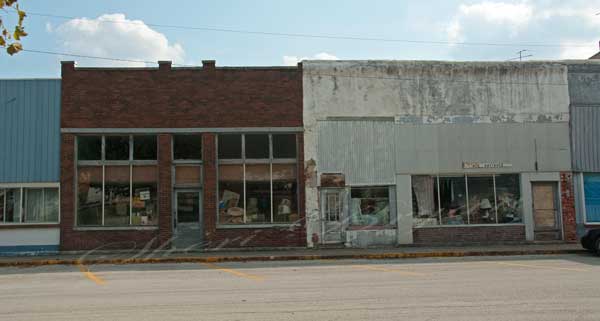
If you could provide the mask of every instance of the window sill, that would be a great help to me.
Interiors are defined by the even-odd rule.
[[[349,230],[389,230],[396,229],[396,226],[392,225],[375,225],[371,226],[350,226],[346,229]]]
[[[102,227],[98,226],[99,227],[74,227],[73,230],[76,231],[124,231],[153,230],[158,230],[158,226],[139,226],[117,227],[110,227],[106,226]]]
[[[476,227],[497,227],[518,226],[525,226],[525,224],[523,223],[504,223],[500,224],[467,224],[445,225],[441,225],[419,226],[413,226],[413,229],[419,229],[424,228],[422,229],[433,228],[445,228]]]
[[[37,228],[59,228],[60,224],[57,222],[55,223],[1,223],[0,226],[0,230],[3,229],[23,229],[32,228],[30,229]]]
[[[215,227],[218,229],[263,229],[280,228],[301,227],[301,224],[297,223],[276,223],[272,224],[230,224],[232,225],[224,224],[219,224]]]

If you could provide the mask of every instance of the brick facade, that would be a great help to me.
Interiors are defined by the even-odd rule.
[[[62,98],[61,129],[100,129],[122,128],[125,135],[129,129],[144,128],[161,128],[158,138],[158,167],[159,175],[158,190],[159,216],[157,228],[97,229],[78,229],[75,225],[75,134],[63,133],[61,145],[61,250],[84,250],[98,248],[166,247],[173,234],[172,225],[172,162],[171,157],[172,128],[201,129],[203,148],[203,214],[204,240],[207,247],[240,247],[249,246],[272,247],[302,246],[306,244],[304,216],[304,186],[302,178],[298,180],[300,212],[299,224],[281,227],[245,228],[216,228],[217,186],[215,133],[212,128],[267,128],[281,127],[302,128],[302,79],[300,67],[215,68],[214,62],[206,62],[202,68],[171,68],[170,63],[161,62],[158,68],[76,68],[70,61],[62,64]],[[302,133],[297,133],[299,144],[298,164],[303,164]],[[298,166],[299,178],[304,175],[302,166]]]
[[[560,172],[560,185],[561,187],[560,194],[562,210],[562,215],[563,233],[564,235],[563,239],[568,242],[577,242],[578,240],[576,230],[576,221],[575,198],[573,180],[573,174],[570,172]]]
[[[456,244],[479,243],[499,243],[522,242],[526,241],[525,230],[525,226],[520,224],[513,225],[491,226],[462,226],[417,228],[413,229],[413,239],[415,244]]]

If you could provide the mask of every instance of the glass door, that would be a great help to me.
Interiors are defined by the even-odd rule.
[[[203,238],[202,219],[201,190],[175,190],[175,212],[173,225],[174,227],[174,244],[176,248],[189,247],[196,245],[196,248],[201,248],[201,243]]]

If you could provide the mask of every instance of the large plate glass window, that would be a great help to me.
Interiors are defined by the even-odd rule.
[[[381,187],[352,187],[350,194],[350,225],[367,226],[386,225],[390,224],[390,201],[390,188],[386,186]]]
[[[219,204],[218,208],[219,224],[258,224],[291,223],[298,220],[297,181],[296,134],[271,134],[253,133],[251,134],[222,134],[218,136],[219,177],[218,182]]]
[[[600,174],[584,174],[583,178],[585,202],[585,207],[586,223],[600,223]]]
[[[108,136],[77,136],[77,226],[100,226],[117,227],[143,225],[156,225],[158,221],[157,137],[153,135],[112,135]],[[83,145],[84,155],[94,155],[89,157],[80,158]],[[95,159],[97,155],[101,155],[99,159]]]
[[[430,176],[418,175],[412,176],[413,212],[413,223],[415,227],[421,227],[443,225],[522,223],[522,210],[519,174],[479,175],[468,175],[459,176]]]
[[[0,188],[0,224],[5,223],[13,224],[24,223],[58,223],[59,217],[59,195],[57,187],[20,187],[16,188]]]

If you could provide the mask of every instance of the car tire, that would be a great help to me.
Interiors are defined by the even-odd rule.
[[[595,241],[594,244],[594,248],[595,252],[599,257],[600,255],[600,236],[598,236]]]

